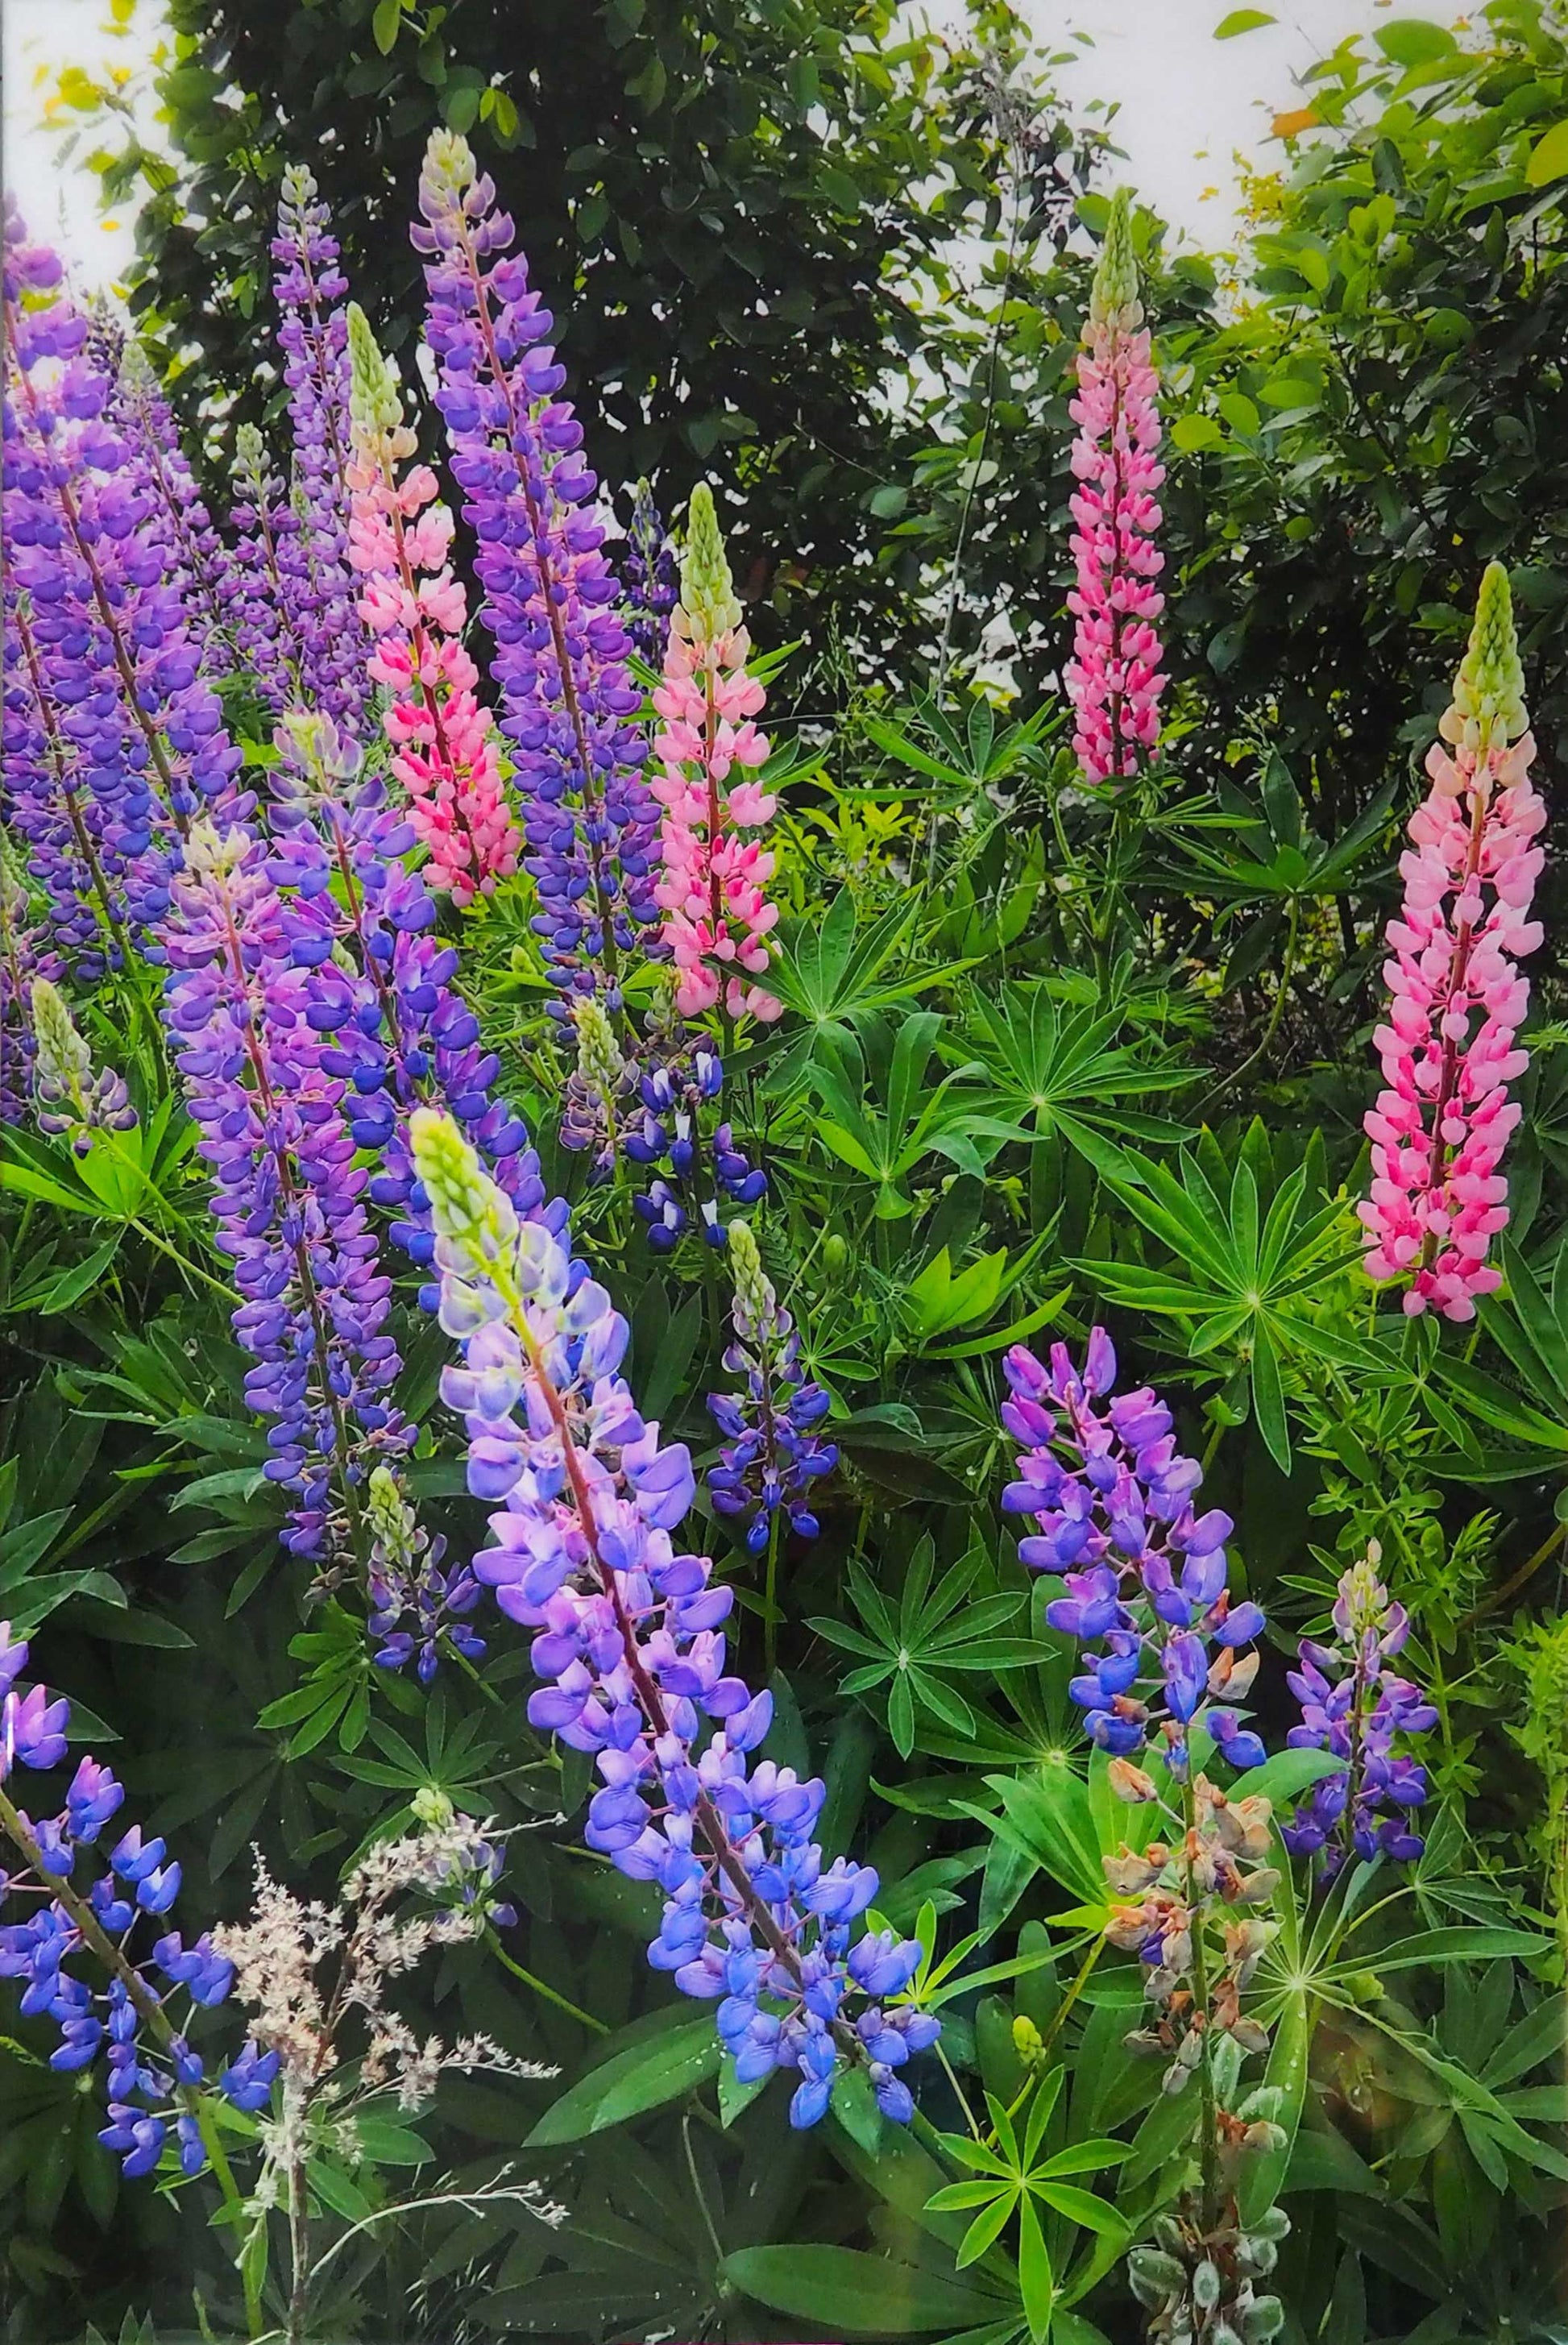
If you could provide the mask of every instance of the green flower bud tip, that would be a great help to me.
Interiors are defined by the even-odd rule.
[[[1012,2022],[1012,2036],[1015,2052],[1026,2070],[1032,2069],[1037,2063],[1044,2050],[1044,2042],[1037,2027],[1027,2015],[1018,2014]]]
[[[624,1064],[612,1026],[601,1002],[590,997],[577,1006],[574,1018],[578,1049],[578,1071],[585,1081],[602,1096],[612,1096],[619,1083]]]
[[[410,1802],[412,1813],[418,1822],[428,1828],[443,1829],[450,1825],[454,1819],[455,1811],[451,1799],[437,1785],[422,1785],[415,1792]]]
[[[346,312],[350,371],[350,418],[356,431],[368,436],[391,431],[400,423],[402,411],[395,381],[365,313],[358,303],[349,302]]]
[[[754,1233],[747,1224],[737,1220],[729,1225],[729,1248],[737,1301],[743,1314],[755,1322],[770,1315],[775,1301],[774,1290],[764,1269]]]
[[[1473,626],[1454,685],[1454,707],[1461,716],[1478,729],[1477,747],[1483,749],[1519,737],[1529,723],[1523,699],[1524,678],[1518,650],[1508,574],[1502,564],[1494,561],[1487,565],[1479,593]]]
[[[464,1254],[473,1275],[483,1277],[517,1232],[516,1217],[506,1196],[486,1172],[478,1155],[450,1116],[421,1106],[410,1117],[410,1138],[416,1172],[430,1195],[432,1219],[439,1235],[451,1241]]]
[[[67,1004],[53,983],[43,978],[34,978],[30,989],[31,1012],[37,1049],[37,1066],[40,1076],[62,1092],[79,1092],[91,1077],[92,1064],[90,1050],[76,1031]]]
[[[302,208],[314,200],[318,192],[318,184],[309,167],[304,165],[289,165],[284,169],[281,184],[283,201],[296,208]]]
[[[382,1465],[371,1470],[367,1487],[367,1510],[375,1543],[386,1561],[407,1566],[413,1558],[413,1535],[416,1519],[412,1508],[406,1503],[393,1473]]]
[[[474,157],[467,139],[460,134],[444,127],[439,127],[431,132],[427,147],[424,168],[426,177],[460,196],[478,176]]]
[[[156,387],[156,374],[147,352],[138,341],[133,340],[126,342],[121,356],[119,370],[119,383],[128,394],[137,397],[145,396]]]
[[[705,483],[699,483],[691,495],[682,561],[682,603],[695,638],[710,642],[741,624],[742,612],[733,587],[712,493]]]
[[[259,428],[248,422],[238,425],[235,444],[235,469],[254,482],[261,479],[264,470],[264,443]]]
[[[1090,298],[1089,319],[1097,326],[1114,320],[1135,325],[1141,316],[1137,266],[1132,245],[1128,190],[1118,188],[1113,198]],[[1128,315],[1137,310],[1138,318]]]

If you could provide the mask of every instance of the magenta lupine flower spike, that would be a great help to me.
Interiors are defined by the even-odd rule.
[[[516,870],[521,843],[501,779],[498,744],[490,712],[477,697],[478,672],[461,640],[467,619],[466,594],[449,564],[453,523],[429,465],[408,463],[416,452],[416,435],[404,422],[399,392],[362,310],[349,305],[351,425],[349,558],[361,584],[358,610],[374,643],[368,673],[393,695],[383,713],[395,773],[408,792],[412,827],[431,852],[427,879],[464,907]]]
[[[773,853],[743,834],[770,821],[777,800],[753,777],[767,758],[769,744],[754,721],[765,698],[761,684],[745,671],[749,638],[733,589],[711,492],[701,483],[692,494],[682,566],[681,599],[672,615],[662,682],[652,696],[663,726],[653,746],[663,768],[651,787],[664,808],[659,835],[663,869],[655,891],[665,916],[663,935],[677,966],[676,1010],[687,1017],[722,1005],[728,1018],[777,1019],[784,1005],[754,980],[768,967],[767,936],[779,915],[762,892],[774,869]]]
[[[689,1453],[643,1420],[620,1372],[630,1329],[596,1281],[577,1277],[567,1251],[542,1224],[521,1224],[450,1120],[420,1110],[413,1120],[414,1161],[431,1203],[441,1280],[440,1325],[461,1345],[464,1365],[443,1371],[442,1395],[466,1419],[470,1491],[494,1503],[492,1544],[475,1556],[472,1568],[510,1618],[534,1630],[530,1722],[592,1758],[599,1779],[583,1836],[623,1873],[663,1891],[663,1916],[648,1957],[683,1994],[716,2004],[716,2027],[743,2082],[794,2070],[791,2123],[808,2127],[825,2115],[835,2074],[851,2063],[865,2065],[883,2114],[907,2123],[915,2105],[898,2069],[940,2034],[937,2020],[912,2005],[883,2007],[915,1974],[919,1949],[884,1932],[850,1933],[876,1893],[875,1873],[841,1857],[829,1865],[814,1836],[826,1786],[755,1754],[770,1731],[774,1700],[726,1670],[725,1623],[734,1591],[712,1583],[712,1558],[677,1552],[672,1539],[695,1497]]]
[[[1069,409],[1080,430],[1072,452],[1075,584],[1067,600],[1077,624],[1066,681],[1076,716],[1074,746],[1086,777],[1094,782],[1123,780],[1138,773],[1158,744],[1158,702],[1166,682],[1157,624],[1164,604],[1157,584],[1164,562],[1155,537],[1161,520],[1158,379],[1138,295],[1126,190],[1118,190],[1112,206],[1077,360],[1078,391]]]
[[[1542,927],[1528,915],[1544,853],[1535,842],[1547,816],[1528,776],[1535,747],[1527,723],[1507,573],[1494,562],[1484,575],[1470,644],[1425,767],[1432,787],[1409,824],[1410,847],[1401,858],[1405,901],[1387,929],[1389,1013],[1375,1035],[1385,1086],[1364,1121],[1373,1160],[1370,1196],[1358,1209],[1366,1232],[1365,1270],[1376,1281],[1408,1280],[1402,1307],[1412,1316],[1431,1305],[1455,1322],[1473,1318],[1476,1297],[1496,1290],[1501,1274],[1485,1261],[1492,1238],[1509,1220],[1501,1160],[1522,1112],[1507,1090],[1529,1061],[1514,1040],[1528,1006],[1529,986],[1516,964],[1542,942]]]
[[[492,668],[524,807],[528,870],[537,884],[540,906],[532,922],[552,984],[577,995],[602,991],[612,1010],[619,1005],[619,961],[659,914],[653,893],[657,807],[640,771],[646,755],[616,583],[602,549],[605,531],[592,511],[598,482],[581,459],[582,427],[559,393],[565,375],[546,339],[553,327],[519,256],[507,256],[514,230],[463,138],[440,130],[430,141],[419,196],[425,224],[410,232],[427,264],[428,329],[464,513],[480,544],[475,565],[485,592],[480,615],[499,646]]]

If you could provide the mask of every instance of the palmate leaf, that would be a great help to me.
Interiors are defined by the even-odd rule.
[[[1183,1152],[1175,1168],[1146,1157],[1101,1176],[1136,1222],[1176,1259],[1169,1267],[1087,1257],[1075,1264],[1112,1301],[1180,1323],[1189,1357],[1214,1360],[1244,1377],[1253,1416],[1271,1457],[1288,1473],[1291,1456],[1288,1402],[1294,1373],[1309,1360],[1387,1379],[1401,1374],[1397,1355],[1387,1347],[1325,1325],[1318,1304],[1327,1283],[1361,1256],[1361,1240],[1341,1201],[1311,1203],[1310,1158],[1276,1183],[1269,1140],[1256,1121],[1229,1164],[1208,1132],[1195,1153]]]
[[[996,1635],[1027,1601],[1024,1593],[1006,1591],[967,1601],[977,1579],[991,1567],[985,1545],[977,1539],[933,1587],[935,1546],[928,1533],[917,1540],[907,1567],[897,1614],[860,1562],[851,1564],[847,1587],[862,1625],[858,1628],[822,1616],[805,1624],[827,1642],[861,1658],[864,1663],[843,1679],[843,1691],[861,1696],[885,1686],[889,1731],[902,1756],[908,1757],[916,1747],[920,1716],[929,1715],[964,1739],[975,1736],[976,1716],[959,1690],[945,1682],[947,1673],[988,1673],[1035,1665],[1042,1657],[1035,1639]]]
[[[852,891],[843,888],[822,918],[781,924],[780,949],[769,969],[769,989],[808,1026],[804,1048],[811,1052],[821,1037],[847,1041],[857,1025],[866,1018],[910,1000],[961,973],[966,963],[956,962],[910,969],[906,947],[919,919],[920,900],[916,891],[870,927],[858,930]]]
[[[966,1003],[964,1040],[991,1082],[984,1096],[989,1108],[1038,1142],[1056,1134],[1098,1169],[1116,1171],[1123,1162],[1108,1133],[1156,1142],[1190,1138],[1189,1128],[1144,1112],[1131,1103],[1156,1092],[1190,1087],[1196,1071],[1168,1060],[1150,1061],[1114,1039],[1127,1022],[1120,1006],[1103,1012],[1081,1008],[1063,1011],[1044,982],[1004,985],[994,995],[973,992]]]
[[[826,2329],[833,2336],[898,2337],[952,2332],[961,2327],[996,2320],[1008,2300],[996,2290],[946,2278],[916,2266],[845,2248],[802,2243],[745,2249],[725,2257],[723,2276],[745,2295],[773,2309]]]

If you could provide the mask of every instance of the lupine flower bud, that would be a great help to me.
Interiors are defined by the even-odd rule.
[[[30,998],[35,1043],[35,1090],[39,1128],[46,1133],[70,1135],[75,1153],[84,1156],[89,1152],[95,1130],[126,1131],[136,1128],[139,1121],[122,1078],[108,1067],[94,1075],[90,1050],[76,1029],[66,1002],[53,983],[40,976],[32,980]]]
[[[790,1315],[779,1305],[751,1229],[742,1221],[730,1224],[729,1247],[735,1290],[733,1321],[735,1339],[723,1355],[724,1368],[746,1380],[740,1396],[709,1395],[708,1408],[727,1439],[708,1476],[710,1493],[716,1512],[736,1519],[749,1550],[759,1553],[767,1544],[781,1509],[795,1535],[814,1538],[819,1526],[811,1507],[812,1486],[837,1464],[837,1446],[821,1439],[814,1430],[831,1405],[829,1394],[802,1377],[798,1341]]]

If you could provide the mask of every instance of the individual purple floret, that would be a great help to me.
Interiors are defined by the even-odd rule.
[[[423,1685],[432,1682],[444,1644],[466,1660],[476,1660],[486,1651],[485,1640],[466,1625],[466,1617],[481,1600],[481,1586],[468,1568],[441,1570],[447,1541],[425,1534],[389,1469],[378,1466],[370,1475],[368,1487],[368,1519],[372,1540],[368,1590],[372,1609],[369,1623],[371,1639],[379,1640],[373,1658],[383,1669],[400,1670],[417,1656],[416,1673]]]
[[[641,773],[648,746],[636,722],[642,698],[629,676],[618,586],[602,550],[604,531],[591,511],[598,482],[581,460],[582,425],[558,393],[566,377],[547,341],[552,324],[520,257],[505,257],[514,231],[462,137],[440,130],[431,137],[419,192],[425,225],[413,230],[415,247],[427,257],[428,331],[465,516],[478,540],[476,568],[485,594],[480,614],[499,646],[492,667],[525,813],[526,868],[536,882],[541,908],[533,921],[551,982],[569,993],[602,993],[609,1009],[619,1007],[619,960],[661,919],[654,896],[658,807]]]
[[[284,591],[284,610],[304,686],[303,706],[349,722],[362,739],[369,734],[370,641],[359,613],[357,590],[349,563],[349,369],[346,310],[347,279],[339,266],[339,246],[329,231],[329,212],[308,168],[292,165],[283,172],[277,235],[269,249],[279,268],[274,282],[293,443],[292,530],[279,539],[276,556]]]
[[[710,1394],[707,1406],[725,1439],[719,1463],[708,1471],[709,1490],[715,1511],[736,1521],[748,1549],[756,1554],[768,1547],[775,1518],[784,1514],[795,1536],[813,1538],[820,1528],[811,1504],[814,1482],[837,1465],[837,1447],[814,1431],[832,1405],[826,1390],[804,1379],[799,1364],[799,1342],[789,1313],[780,1307],[748,1224],[738,1221],[730,1225],[729,1243],[735,1288],[733,1321],[735,1340],[723,1355],[725,1370],[746,1380],[740,1395]]]
[[[645,477],[636,484],[622,569],[624,581],[628,631],[632,647],[647,666],[657,672],[663,669],[670,617],[680,597],[676,555]]]
[[[1437,1711],[1415,1684],[1398,1676],[1389,1666],[1403,1649],[1410,1632],[1408,1616],[1377,1577],[1381,1549],[1374,1540],[1364,1557],[1340,1578],[1331,1617],[1334,1637],[1330,1645],[1301,1639],[1299,1668],[1287,1680],[1301,1705],[1302,1721],[1286,1738],[1290,1747],[1325,1749],[1347,1762],[1345,1769],[1318,1782],[1280,1833],[1292,1854],[1316,1859],[1322,1878],[1331,1878],[1352,1852],[1368,1863],[1380,1853],[1398,1862],[1413,1862],[1422,1854],[1424,1839],[1411,1829],[1411,1812],[1425,1802],[1428,1788],[1425,1768],[1395,1746],[1399,1737],[1427,1732],[1437,1721]]]
[[[798,2072],[791,2122],[809,2127],[825,2112],[835,2075],[850,2060],[865,2062],[885,2114],[906,2121],[914,2106],[896,2068],[938,2034],[937,2022],[909,2005],[885,2013],[881,1999],[906,1987],[919,1962],[919,1948],[873,1934],[850,1944],[851,1926],[875,1896],[876,1874],[841,1857],[826,1866],[814,1837],[826,1787],[754,1754],[771,1726],[773,1700],[726,1671],[723,1629],[733,1590],[711,1585],[712,1559],[676,1552],[671,1538],[695,1495],[689,1454],[643,1421],[619,1371],[630,1332],[601,1285],[574,1278],[569,1254],[542,1225],[521,1223],[450,1121],[421,1111],[414,1122],[415,1160],[434,1210],[443,1327],[461,1344],[464,1365],[443,1372],[443,1395],[468,1427],[470,1490],[501,1508],[489,1518],[494,1540],[472,1563],[507,1616],[536,1630],[530,1659],[542,1683],[529,1700],[530,1722],[593,1758],[601,1785],[591,1801],[584,1838],[632,1879],[658,1883],[666,1903],[649,1959],[685,1994],[717,2003],[718,2033],[748,2081],[781,2066]],[[852,2021],[848,2005],[858,1995],[870,2002]]]
[[[179,1893],[182,1870],[161,1839],[116,1823],[125,1792],[110,1770],[88,1755],[79,1761],[57,1814],[35,1819],[14,1804],[5,1787],[16,1762],[41,1772],[59,1767],[66,1757],[69,1704],[18,1681],[29,1650],[0,1621],[0,1832],[23,1857],[21,1872],[0,1872],[0,1901],[27,1900],[27,1918],[0,1927],[0,1975],[21,1981],[21,2015],[53,2017],[61,2033],[49,2066],[62,2074],[84,2070],[102,2055],[108,2120],[97,2138],[119,2156],[127,2179],[157,2167],[172,2127],[181,2171],[199,2174],[207,2161],[197,2112],[207,2069],[184,2034],[190,2011],[225,2001],[235,1974],[205,1933],[188,1948],[177,1931],[164,1930],[147,1945],[147,1924],[167,1915]],[[238,2106],[265,2107],[279,2062],[275,2053],[249,2064],[243,2100],[225,2069],[217,2085]],[[98,1975],[90,1981],[71,1966],[85,1958]]]
[[[360,1546],[361,1486],[372,1464],[401,1455],[414,1436],[389,1399],[400,1362],[386,1326],[390,1292],[362,1201],[369,1175],[357,1164],[341,1080],[327,1072],[322,1058],[354,1008],[355,995],[333,966],[334,921],[304,896],[284,902],[270,874],[265,845],[237,830],[222,838],[208,825],[195,826],[165,934],[170,972],[163,1011],[212,1183],[217,1247],[231,1259],[242,1303],[232,1317],[237,1335],[257,1362],[246,1376],[246,1398],[258,1414],[273,1418],[266,1475],[295,1494],[286,1546],[319,1557],[344,1528]]]
[[[633,1198],[634,1209],[646,1224],[650,1246],[656,1252],[672,1252],[688,1229],[695,1229],[708,1244],[719,1249],[728,1243],[728,1227],[721,1217],[720,1194],[739,1205],[752,1205],[767,1193],[767,1179],[735,1143],[731,1124],[724,1121],[703,1135],[704,1112],[715,1106],[723,1092],[723,1063],[704,1035],[662,1049],[656,1062],[640,1078],[641,1114],[628,1121],[621,1140],[626,1156],[642,1165],[661,1168],[645,1191]]]
[[[1028,1568],[1063,1576],[1066,1592],[1047,1608],[1049,1625],[1091,1647],[1069,1689],[1093,1741],[1117,1758],[1138,1751],[1157,1725],[1166,1762],[1179,1774],[1186,1770],[1188,1729],[1207,1701],[1204,1722],[1223,1757],[1239,1770],[1263,1763],[1264,1744],[1226,1704],[1242,1700],[1257,1670],[1257,1654],[1237,1657],[1262,1630],[1265,1617],[1256,1603],[1229,1601],[1225,1544],[1234,1526],[1219,1509],[1195,1516],[1192,1500],[1203,1477],[1198,1463],[1177,1453],[1170,1412],[1148,1387],[1108,1399],[1116,1380],[1116,1355],[1105,1330],[1094,1328],[1080,1376],[1063,1344],[1053,1345],[1048,1368],[1023,1345],[1013,1346],[1002,1363],[1011,1394],[1001,1411],[1004,1426],[1027,1447],[1002,1499],[1004,1512],[1035,1517],[1039,1529],[1019,1540],[1019,1558]]]

